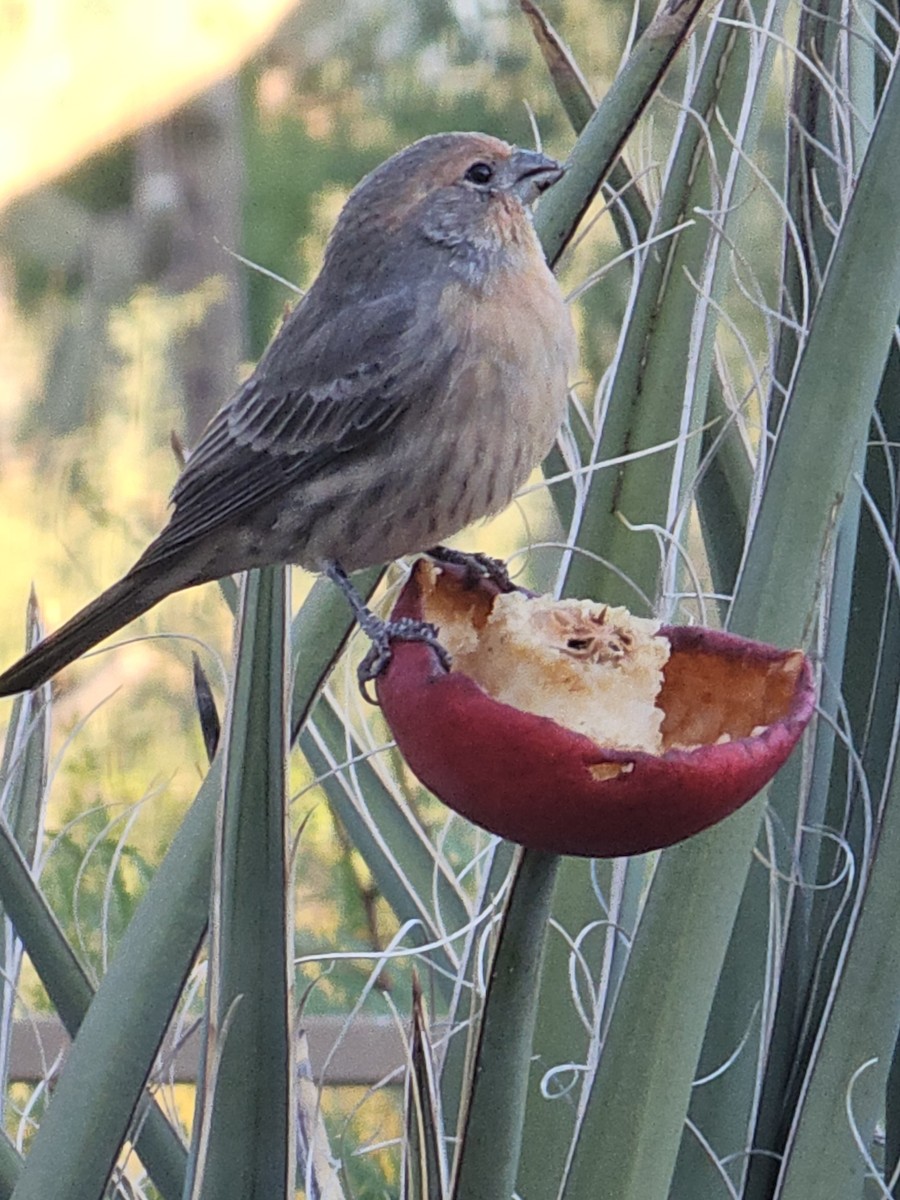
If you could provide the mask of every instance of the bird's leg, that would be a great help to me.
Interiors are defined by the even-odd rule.
[[[439,642],[437,628],[431,623],[406,617],[388,621],[380,617],[367,607],[346,573],[337,561],[325,563],[324,569],[327,576],[341,591],[347,600],[362,631],[372,642],[371,648],[359,665],[357,672],[360,688],[365,699],[374,703],[366,689],[367,684],[377,678],[391,661],[391,639],[423,642],[434,649],[445,669],[449,670],[451,663],[450,655]]]
[[[466,567],[468,580],[473,584],[485,577],[495,584],[503,593],[521,590],[510,578],[507,565],[501,560],[485,554],[460,551],[442,545],[438,545],[427,550],[426,554],[438,562]]]

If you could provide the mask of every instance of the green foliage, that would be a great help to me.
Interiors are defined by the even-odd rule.
[[[44,892],[71,942],[78,946],[81,957],[97,979],[103,974],[111,946],[115,946],[128,925],[153,873],[153,866],[136,847],[122,840],[121,820],[110,825],[109,815],[103,807],[84,812],[82,817],[56,836],[52,846],[53,869],[45,872]]]
[[[627,599],[672,620],[714,620],[781,644],[804,644],[822,665],[822,721],[770,790],[718,828],[658,856],[610,864],[521,855],[444,813],[410,776],[378,715],[365,711],[353,684],[349,616],[324,582],[302,594],[286,649],[283,598],[275,574],[250,582],[234,671],[221,666],[231,616],[217,594],[176,601],[150,629],[193,628],[227,734],[210,768],[194,728],[187,663],[193,643],[140,644],[77,669],[101,685],[67,684],[37,723],[13,714],[0,791],[50,803],[36,886],[15,837],[0,827],[0,895],[55,1009],[78,1038],[48,1106],[37,1091],[25,1160],[0,1142],[0,1196],[225,1196],[240,1161],[240,1195],[292,1196],[322,1196],[595,1200],[796,1200],[890,1196],[900,1140],[897,1100],[900,962],[891,932],[897,864],[897,351],[900,257],[891,216],[900,185],[900,81],[885,70],[897,41],[884,9],[871,21],[826,4],[791,28],[785,8],[730,4],[699,18],[689,50],[690,3],[654,14],[614,9],[600,36],[596,3],[560,0],[549,13],[574,45],[590,86],[546,28],[561,104],[539,69],[527,22],[490,6],[355,1],[335,13],[307,4],[241,77],[245,253],[288,278],[308,282],[341,199],[362,173],[406,141],[438,128],[480,127],[527,142],[526,97],[550,149],[568,146],[567,118],[580,128],[567,179],[542,202],[537,225],[568,281],[585,286],[577,306],[586,366],[563,445],[545,465],[554,508],[535,572],[569,593]],[[130,149],[125,146],[66,185],[66,208],[36,206],[7,225],[7,248],[28,286],[34,375],[74,383],[63,451],[40,444],[51,417],[10,404],[6,417],[34,471],[25,490],[6,480],[12,587],[38,524],[52,524],[61,498],[72,508],[64,540],[78,550],[54,576],[72,590],[92,588],[109,539],[131,551],[159,516],[160,478],[173,470],[161,450],[180,399],[167,393],[172,347],[215,301],[214,284],[175,295],[135,284],[131,263],[99,294],[78,274],[77,229],[126,205]],[[308,1016],[405,1018],[415,1011],[410,1062],[369,1091],[334,1099],[327,1061],[314,1085],[296,1033]],[[156,1057],[166,1030],[203,1016],[203,1048],[192,1131],[149,1099],[171,1098]],[[266,341],[289,292],[256,273],[248,278],[253,353]],[[87,310],[103,337],[78,357],[86,371],[54,373],[52,362]],[[605,177],[634,193],[612,221],[596,197]],[[582,213],[599,222],[579,246],[567,245]],[[774,51],[786,39],[791,80],[785,88]],[[115,470],[95,443],[103,433],[116,445]],[[68,457],[61,490],[32,483],[55,475]],[[617,237],[628,257],[604,273]],[[47,1004],[26,976],[18,995]],[[117,1167],[130,1171],[128,1187],[107,1183]]]
[[[346,194],[360,177],[403,145],[426,134],[449,129],[485,129],[514,141],[529,142],[531,135],[524,103],[532,105],[543,137],[550,146],[563,141],[565,123],[545,81],[534,73],[525,26],[507,25],[487,56],[478,23],[463,27],[447,5],[431,3],[400,10],[388,5],[355,3],[342,8],[340,20],[307,5],[294,16],[289,36],[245,70],[242,77],[244,143],[246,156],[245,255],[302,286],[312,280],[318,265],[322,237],[337,211],[318,223],[314,206],[324,187]],[[258,274],[248,278],[251,353],[257,355],[270,337],[290,294],[280,285]],[[316,238],[297,241],[297,231],[306,229],[320,223]]]

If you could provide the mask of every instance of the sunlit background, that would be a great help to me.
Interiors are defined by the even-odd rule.
[[[340,1164],[341,1194],[367,1200],[396,1193],[404,1129],[398,1096],[415,967],[436,1029],[441,1064],[441,1116],[422,1086],[409,1112],[408,1163],[422,1147],[425,1118],[459,1167],[504,1196],[592,1196],[607,1183],[629,1198],[888,1196],[900,1174],[900,957],[893,948],[900,847],[898,469],[900,100],[897,1],[548,0],[544,6],[601,109],[579,144],[570,183],[620,188],[614,223],[598,200],[557,266],[580,339],[581,361],[559,443],[505,515],[460,535],[459,544],[503,556],[524,585],[628,606],[671,623],[715,625],[809,652],[821,676],[820,717],[770,789],[717,829],[656,856],[614,861],[523,855],[443,807],[414,778],[354,680],[365,639],[352,637],[301,731],[289,776],[294,1004],[311,1032],[328,1024],[365,1065],[346,1088],[337,1057],[320,1067],[329,1135],[311,1138]],[[592,106],[559,42],[554,85],[519,0],[280,2],[273,0],[0,0],[0,668],[20,654],[31,586],[52,629],[127,569],[164,522],[178,457],[249,370],[298,293],[314,278],[328,233],[348,192],[370,168],[423,133],[474,128],[566,157]],[[88,1195],[68,1168],[104,1134],[129,1182],[117,1194],[155,1200],[160,1174],[121,1141],[144,1077],[188,1133],[196,1069],[175,1077],[154,1036],[129,1059],[141,1032],[161,1033],[186,972],[170,1034],[204,1025],[214,1064],[239,998],[280,1038],[273,1054],[245,1053],[225,1086],[211,1067],[199,1088],[224,1113],[210,1191],[240,1138],[268,1169],[320,1102],[266,1104],[272,1073],[304,1065],[282,1002],[285,897],[263,773],[240,767],[241,731],[280,726],[280,678],[228,705],[233,630],[227,583],[174,596],[54,680],[47,788],[43,713],[2,700],[0,793],[3,904],[47,899],[99,993],[69,1062],[82,1069],[59,1073],[60,1038],[41,1041],[38,1067],[7,1087],[7,1033],[77,1025],[88,988],[51,982],[68,948],[25,937],[55,1000],[0,940],[0,1190],[44,1200],[47,1176]],[[192,654],[208,680],[229,743],[209,774],[194,692]],[[82,1086],[85,1061],[113,1077],[141,1067],[105,1123]],[[207,871],[221,763],[247,788],[225,811],[221,873]],[[227,947],[249,974],[194,953],[208,914]],[[324,584],[304,611],[295,662],[308,666],[309,623],[340,599]],[[577,216],[564,185],[541,202],[563,229]],[[390,566],[373,602],[386,612],[408,565]],[[37,855],[38,894],[16,856],[14,842]],[[481,1095],[472,1129],[455,1119],[466,1095]],[[393,1036],[397,1070],[374,1059]],[[336,1170],[310,1168],[309,1195]],[[92,1101],[117,1101],[113,1085],[92,1088]],[[293,572],[295,608],[312,583]],[[198,1123],[189,1170],[207,1144]],[[312,700],[301,668],[294,702]],[[492,1029],[474,1055],[467,1035]]]
[[[445,129],[479,129],[565,157],[572,136],[517,5],[496,0],[402,4],[381,0],[291,4],[281,0],[169,0],[149,6],[125,0],[106,6],[83,0],[21,0],[0,5],[0,378],[0,658],[7,663],[21,650],[28,590],[35,586],[47,626],[53,628],[126,569],[165,520],[167,496],[178,471],[170,435],[189,446],[268,341],[286,306],[316,273],[325,238],[350,187],[377,163],[418,136]],[[231,651],[232,618],[216,586],[171,598],[115,640],[129,644],[74,665],[57,680],[56,756],[43,884],[70,936],[99,974],[196,789],[205,762],[193,700],[189,656],[197,651],[221,699]],[[313,814],[303,833],[304,869],[298,885],[297,929],[305,951],[378,947],[391,932],[394,919],[372,886],[363,862],[297,766],[296,821]],[[631,20],[630,5],[605,5],[606,30],[598,28],[597,4],[570,0],[546,6],[599,90],[611,78]],[[584,345],[579,394],[588,402],[612,348],[627,279],[613,270],[578,305],[591,307],[591,342]],[[466,535],[465,545],[505,554],[556,537],[545,501],[534,493],[488,527]],[[335,969],[319,982],[308,1002],[314,1012],[345,1009],[370,967]],[[602,215],[562,273],[572,288],[611,255],[611,234]],[[513,564],[534,580],[554,561],[537,550]],[[34,1012],[46,1007],[39,983],[26,973],[24,999]],[[460,859],[472,850],[464,829],[455,852]],[[297,571],[295,601],[311,582]]]

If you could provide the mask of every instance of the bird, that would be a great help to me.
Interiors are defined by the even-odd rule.
[[[576,360],[576,339],[567,305],[541,250],[530,212],[537,198],[560,179],[566,169],[550,156],[478,132],[447,132],[420,138],[378,166],[352,190],[329,237],[318,276],[282,322],[253,372],[209,422],[173,487],[170,520],[124,576],[0,675],[0,697],[36,688],[88,650],[172,593],[253,568],[290,563],[330,576],[347,596],[364,630],[377,645],[372,672],[377,674],[389,656],[390,636],[431,639],[435,631],[391,626],[367,610],[348,578],[351,572],[435,548],[474,521],[504,509],[552,445],[566,411],[568,381]]]

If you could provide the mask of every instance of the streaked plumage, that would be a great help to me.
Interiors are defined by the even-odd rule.
[[[334,561],[350,571],[430,547],[476,519],[503,509],[551,445],[564,411],[567,375],[575,360],[574,334],[562,297],[540,251],[526,207],[561,174],[552,160],[480,134],[444,134],[418,141],[376,169],[352,192],[329,240],[321,273],[280,329],[251,376],[210,423],[173,490],[171,520],[126,576],[0,677],[0,695],[35,687],[93,645],[172,592],[253,567],[291,561],[318,572]]]

